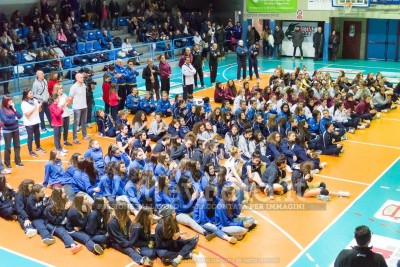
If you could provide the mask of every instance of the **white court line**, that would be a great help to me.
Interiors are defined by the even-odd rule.
[[[398,161],[399,161],[400,157],[399,157],[391,163],[371,184],[346,208],[327,226],[326,226],[324,230],[320,233],[302,250],[288,265],[288,266],[292,266],[309,248],[313,246],[326,231],[333,225],[351,208],[352,208],[355,203],[379,180],[389,169],[393,167],[394,164]]]
[[[54,267],[56,266],[52,265],[49,264],[34,258],[32,258],[28,256],[15,251],[9,249],[2,246],[0,246],[0,250],[1,249],[8,252],[16,255],[29,260],[37,263],[42,264],[49,267]],[[4,258],[3,260],[5,260]]]
[[[369,186],[370,184],[362,182],[351,180],[340,178],[329,176],[317,174],[314,174],[314,176],[325,178],[333,180],[335,180],[351,183],[358,184],[362,185]]]
[[[306,255],[308,257],[311,262],[315,262],[315,261],[308,252]]]
[[[385,186],[380,186],[380,188],[385,189],[391,189],[389,187]]]
[[[349,140],[345,140],[345,142],[347,142],[359,144],[369,145],[371,146],[382,147],[387,148],[400,150],[400,147],[392,146],[390,146],[378,144],[364,142]]]
[[[50,160],[23,160],[23,162],[47,162]],[[69,162],[65,160],[63,161],[60,162]],[[11,161],[16,162],[14,160]]]
[[[248,208],[248,210],[249,210],[256,214],[266,221],[272,225],[276,228],[290,240],[302,251],[304,250],[303,246],[297,241],[288,233],[282,228],[270,219],[265,216],[259,212],[258,211],[251,209],[253,208]]]
[[[392,118],[380,118],[380,120],[384,120],[395,121],[399,121],[400,123],[400,119]]]

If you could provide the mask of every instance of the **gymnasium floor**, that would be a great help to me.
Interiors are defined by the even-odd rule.
[[[201,236],[198,248],[200,252],[196,260],[185,262],[180,266],[301,266],[330,266],[341,249],[351,244],[354,227],[363,224],[368,225],[374,233],[373,240],[374,249],[384,254],[389,266],[394,266],[395,259],[400,258],[400,177],[400,141],[398,134],[400,127],[400,110],[395,110],[382,115],[381,119],[373,121],[370,129],[357,131],[354,135],[348,134],[348,140],[343,141],[345,152],[340,158],[321,156],[322,161],[326,161],[329,165],[315,176],[315,180],[325,182],[332,191],[344,190],[352,192],[350,198],[332,198],[328,203],[313,199],[301,199],[291,192],[282,197],[278,197],[273,201],[267,200],[263,193],[256,194],[253,205],[242,212],[254,216],[259,225],[239,243],[231,245],[224,241],[216,239],[208,242]],[[24,234],[17,222],[10,222],[0,219],[0,257],[3,261],[0,266],[79,266],[130,266],[130,258],[111,249],[106,250],[104,255],[96,256],[84,249],[76,255],[71,255],[70,250],[64,248],[59,238],[54,245],[47,247],[41,243],[39,235],[29,240]],[[306,59],[302,61],[285,58],[280,61],[264,59],[259,59],[259,68],[262,77],[261,86],[267,85],[269,75],[278,64],[288,71],[305,64],[310,72],[316,68],[332,72],[334,78],[338,70],[343,69],[350,78],[360,70],[364,73],[382,71],[383,75],[397,82],[400,78],[399,62],[382,62],[346,60],[340,60],[334,63],[320,61],[316,62]],[[26,140],[21,130],[22,145],[21,153],[25,168],[14,167],[11,175],[7,176],[9,182],[15,189],[23,178],[31,178],[38,182],[43,182],[44,165],[48,160],[49,153],[43,154],[36,158],[27,157]],[[236,79],[236,58],[228,56],[219,63],[217,80]],[[171,96],[181,91],[179,68],[173,68]],[[52,132],[43,134],[42,147],[48,151],[53,148]],[[95,127],[89,131],[101,144],[104,152],[110,142],[115,142],[114,139],[95,137]],[[85,141],[80,145],[75,145],[69,149],[68,156],[75,152],[84,152],[89,144]],[[96,108],[101,108],[101,81],[95,90]],[[203,89],[195,93],[195,97],[213,96],[213,89]],[[182,226],[182,230],[190,237],[194,235],[193,231]],[[210,87],[209,78],[205,77],[206,85]],[[154,266],[163,266],[159,260]],[[139,82],[139,87],[143,87],[143,82]],[[204,71],[209,71],[207,64]],[[64,165],[68,159],[67,155]]]

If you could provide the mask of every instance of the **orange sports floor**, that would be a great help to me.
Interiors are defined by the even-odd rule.
[[[321,156],[321,160],[327,162],[328,166],[315,176],[317,181],[323,181],[328,185],[328,189],[333,191],[344,190],[352,192],[350,198],[333,198],[327,203],[326,210],[289,211],[285,210],[273,211],[263,210],[261,204],[242,211],[246,215],[253,215],[258,222],[257,228],[247,234],[243,240],[234,245],[216,238],[209,243],[201,235],[198,249],[205,258],[205,263],[197,263],[198,266],[287,266],[316,236],[363,192],[394,160],[400,156],[400,110],[395,110],[386,114],[382,113],[380,119],[373,121],[371,127],[365,130],[358,130],[355,135],[348,134],[348,140],[342,142],[345,148],[344,154],[340,157],[333,157]],[[39,235],[29,240],[24,234],[17,222],[0,219],[0,246],[39,260],[55,266],[126,266],[132,262],[130,258],[112,249],[107,249],[103,255],[97,256],[84,249],[76,255],[72,255],[69,249],[65,249],[61,240],[57,239],[55,244],[48,247],[42,244]],[[30,178],[42,183],[44,174],[44,164],[48,161],[49,153],[41,154],[36,158],[28,157],[26,145],[21,148],[22,161],[26,166],[22,168],[14,167],[12,174],[7,176],[9,182],[15,189],[23,179]],[[322,203],[315,199],[298,199],[292,191],[287,194],[270,202],[262,193],[258,193],[255,198],[255,203]],[[88,141],[82,141],[82,144],[68,147],[70,156],[75,152],[84,153],[88,146]],[[104,152],[112,139],[95,137],[95,126],[90,132],[101,144]],[[42,147],[49,152],[53,147],[53,141],[51,137],[42,140]],[[194,94],[198,97],[208,96],[213,98],[213,89],[207,89]],[[187,232],[188,238],[194,235],[193,231],[182,226],[182,230]],[[180,266],[197,266],[193,261],[187,261]],[[265,86],[267,82],[267,75],[263,74],[261,84]],[[154,266],[163,266],[159,260]],[[4,258],[0,266],[6,266]]]

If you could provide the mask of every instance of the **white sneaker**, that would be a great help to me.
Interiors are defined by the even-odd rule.
[[[198,90],[200,87],[201,89],[201,85],[197,85]]]
[[[320,165],[321,168],[323,168],[327,166],[327,163],[325,162],[321,162]]]
[[[313,169],[312,171],[311,169],[311,174],[318,174],[319,173],[319,169]]]
[[[31,238],[36,235],[37,235],[37,230],[35,229],[29,228],[26,232],[26,236],[30,238]]]
[[[346,191],[339,191],[338,193],[338,197],[349,197],[350,196],[350,192]]]
[[[400,105],[400,99],[395,102],[393,103],[399,105]]]
[[[365,123],[370,124],[372,122],[369,120],[363,120]]]
[[[290,173],[294,172],[293,171],[289,165],[286,165],[286,171]]]
[[[397,109],[397,106],[392,105],[390,108],[392,110]]]
[[[344,140],[347,140],[347,136],[345,135],[344,134],[341,138],[342,142]]]
[[[357,129],[365,129],[365,125],[359,125],[358,124]]]
[[[353,127],[350,127],[347,132],[353,134],[354,134],[355,130]]]
[[[381,110],[382,113],[387,113],[389,111],[386,109]]]
[[[46,238],[42,240],[43,243],[49,246],[50,245],[54,244],[55,243],[55,239],[53,238]]]
[[[9,169],[4,169],[0,172],[3,174],[11,174],[12,171]]]
[[[381,115],[382,114],[378,113],[374,116],[379,119],[381,116]]]

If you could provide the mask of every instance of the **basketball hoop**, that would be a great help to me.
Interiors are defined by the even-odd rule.
[[[343,6],[345,13],[346,14],[352,13],[351,12],[353,6],[353,3],[351,2],[345,2],[344,4],[343,2]]]

